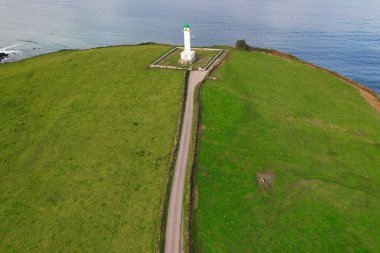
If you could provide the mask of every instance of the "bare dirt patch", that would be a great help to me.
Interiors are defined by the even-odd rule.
[[[196,186],[194,186],[193,191],[193,197],[192,210],[196,210],[198,207],[198,191]]]
[[[379,112],[380,112],[380,102],[378,98],[369,92],[363,89],[356,87],[359,91],[362,97],[371,105]]]
[[[269,171],[261,171],[256,173],[256,180],[259,185],[262,189],[271,189],[273,186],[275,178],[275,174],[273,172]]]
[[[367,137],[368,135],[369,134],[365,131],[361,130],[358,130],[354,132],[354,134],[360,137]]]

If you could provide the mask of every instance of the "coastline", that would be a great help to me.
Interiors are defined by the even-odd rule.
[[[307,66],[313,68],[324,71],[324,72],[341,80],[352,86],[357,89],[359,93],[364,99],[368,103],[378,112],[380,113],[380,95],[370,88],[338,73],[334,71],[321,67],[309,62],[303,60],[297,57],[290,54],[287,54],[277,50],[253,47],[249,47],[248,51],[252,51],[270,54],[279,57],[283,59],[294,61]]]
[[[10,55],[2,52],[0,52],[0,53],[0,63]]]
[[[376,91],[362,84],[340,74],[334,71],[319,66],[309,62],[303,60],[293,55],[289,54],[273,49],[262,48],[256,47],[248,47],[247,50],[270,54],[284,59],[298,62],[307,66],[321,70],[347,83],[357,89],[362,97],[373,107],[380,113],[380,94],[377,94]],[[14,63],[22,61],[41,56],[57,53],[63,51],[78,51],[105,48],[111,47],[128,46],[153,45],[171,45],[166,43],[146,42],[142,42],[144,43],[118,45],[104,46],[92,48],[84,49],[65,49],[59,50],[55,52],[51,52],[44,54],[37,55],[19,60],[15,61],[11,61],[10,63]],[[0,63],[7,63],[2,61],[8,58],[9,54],[0,51]],[[209,48],[217,47],[215,46],[234,48],[230,46],[213,45]]]

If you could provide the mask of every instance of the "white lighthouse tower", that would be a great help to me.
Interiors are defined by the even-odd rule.
[[[184,25],[183,29],[184,35],[184,51],[181,52],[181,62],[186,63],[192,63],[195,58],[195,52],[193,51],[191,51],[191,39],[190,32],[191,34],[191,29],[190,25],[186,22]]]

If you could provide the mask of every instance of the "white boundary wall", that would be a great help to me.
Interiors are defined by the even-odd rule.
[[[168,56],[173,52],[178,49],[184,49],[184,47],[174,47],[158,59],[153,62],[150,66],[152,68],[160,68],[171,69],[184,70],[188,69],[189,70],[193,70],[190,68],[186,68],[168,65],[159,65],[160,60],[161,61]],[[199,67],[201,68],[198,70],[204,71],[208,69],[211,65],[224,51],[224,49],[206,48],[191,48],[194,50],[204,50],[215,51],[219,51],[207,64],[204,68]]]

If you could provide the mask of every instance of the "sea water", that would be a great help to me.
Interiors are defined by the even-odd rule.
[[[182,44],[182,25],[186,20],[192,27],[192,43],[196,46],[207,46],[217,44],[233,45],[237,39],[244,39],[253,46],[277,49],[289,53],[318,65],[331,69],[364,84],[380,93],[380,0],[220,0],[66,0],[0,0],[0,51],[12,54],[8,62],[63,49],[78,49],[121,44],[134,44],[148,41],[176,44]]]

